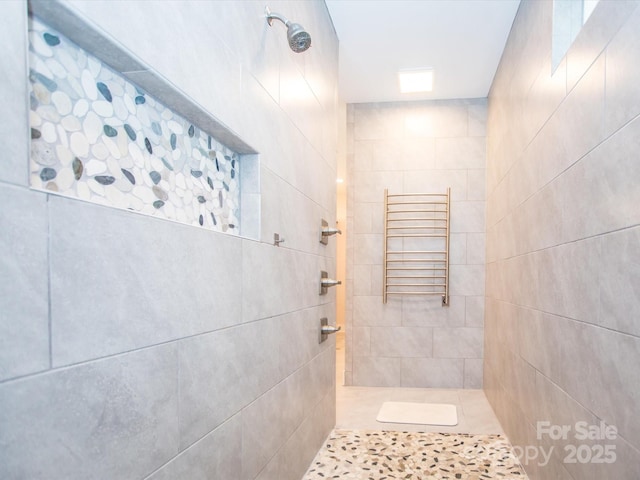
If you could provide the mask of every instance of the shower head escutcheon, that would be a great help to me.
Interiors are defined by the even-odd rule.
[[[293,52],[298,53],[306,51],[311,46],[311,35],[299,24],[290,22],[290,21],[280,14],[271,12],[269,8],[265,6],[265,11],[268,24],[272,26],[274,18],[280,21],[287,27],[287,36],[290,48]]]

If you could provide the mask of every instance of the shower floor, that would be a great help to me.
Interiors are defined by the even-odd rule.
[[[516,479],[527,479],[513,453],[510,444],[504,437],[497,435],[477,435],[379,431],[373,432],[353,430],[334,430],[312,463],[303,480],[336,479],[373,480],[410,479],[414,480],[459,479],[476,480],[493,478]]]
[[[338,385],[336,389],[336,428],[341,429],[368,430],[398,430],[414,432],[461,433],[486,434],[504,434],[503,430],[482,390],[402,388],[362,387],[347,387]],[[381,423],[376,420],[377,415],[383,403],[388,401],[451,404],[456,405],[458,420],[458,424],[454,426],[438,426],[434,425]]]
[[[344,332],[339,332],[336,336],[336,425],[336,429],[371,430],[394,430],[448,433],[505,434],[483,391],[479,389],[442,389],[420,388],[400,388],[344,386],[343,376],[344,368]],[[377,423],[376,418],[382,404],[387,401],[436,403],[457,405],[458,425],[449,427],[412,424]]]
[[[500,424],[482,390],[462,389],[395,388],[344,386],[342,374],[344,370],[344,339],[341,334],[337,339],[336,384],[336,426],[312,463],[303,480],[331,479],[385,480],[400,479],[466,479],[470,480],[492,478],[527,479],[516,458]],[[456,404],[459,424],[452,426],[438,426],[415,424],[377,423],[376,416],[385,401],[439,403]]]

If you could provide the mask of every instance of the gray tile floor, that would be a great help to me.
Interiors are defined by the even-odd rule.
[[[336,429],[369,430],[397,430],[413,432],[419,431],[449,433],[490,434],[505,434],[482,390],[458,389],[398,388],[343,386],[344,358],[344,335],[341,331],[336,339],[337,350],[336,373],[337,377],[336,406]],[[384,401],[428,402],[433,403],[449,403],[457,405],[458,424],[454,426],[438,426],[406,424],[381,423],[376,421],[377,414]]]

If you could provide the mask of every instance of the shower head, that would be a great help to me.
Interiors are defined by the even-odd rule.
[[[267,6],[265,10],[268,22],[270,26],[273,24],[273,20],[276,19],[282,22],[287,28],[287,36],[290,48],[296,53],[300,53],[305,51],[311,46],[311,35],[299,24],[291,22],[281,15],[277,13],[272,13]]]
[[[289,23],[287,26],[288,30],[287,32],[287,36],[290,48],[296,53],[300,53],[306,51],[310,47],[311,43],[311,37],[309,33],[305,31],[303,27],[299,24],[295,23]]]

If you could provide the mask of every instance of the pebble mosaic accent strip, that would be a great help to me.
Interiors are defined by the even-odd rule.
[[[334,479],[382,480],[405,479],[419,480],[462,479],[468,480],[505,479],[528,480],[510,444],[502,435],[491,435],[417,433],[386,431],[364,431],[334,430],[312,463],[303,480]]]
[[[30,111],[31,143],[30,182],[32,188],[194,225],[233,234],[239,234],[240,191],[239,180],[239,155],[218,142],[209,135],[176,114],[57,32],[33,17],[29,30],[30,46]]]

